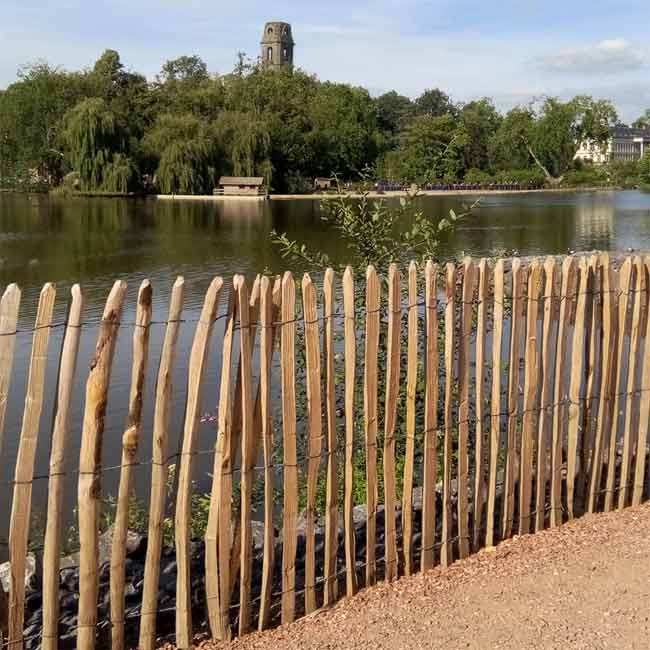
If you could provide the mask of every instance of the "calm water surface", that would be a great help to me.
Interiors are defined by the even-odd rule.
[[[321,221],[319,203],[303,200],[260,203],[162,202],[151,200],[70,199],[0,194],[0,285],[17,282],[23,291],[19,328],[32,327],[40,289],[46,280],[57,283],[57,321],[64,318],[71,283],[80,282],[84,291],[86,328],[81,341],[76,398],[71,418],[70,468],[77,466],[85,376],[97,336],[97,323],[112,282],[121,277],[129,283],[128,304],[123,321],[133,322],[135,298],[140,281],[149,277],[154,289],[154,321],[166,317],[170,289],[177,275],[186,277],[185,319],[197,319],[206,287],[215,275],[231,276],[236,272],[282,271],[288,267],[268,238],[273,228],[328,253],[335,260],[345,262],[346,252],[337,236]],[[523,255],[599,249],[605,250],[650,249],[650,193],[626,192],[486,196],[480,208],[443,242],[442,256],[464,252],[478,257],[503,250],[516,250]],[[3,445],[0,451],[0,540],[7,538],[11,490],[7,482],[11,481],[20,432],[31,332],[19,333]],[[118,465],[129,390],[131,328],[125,327],[121,332],[115,361],[104,440],[104,466]],[[47,474],[56,371],[63,330],[54,329],[51,337],[46,402],[41,423],[36,474]],[[187,322],[181,331],[174,399],[171,452],[177,449],[182,424],[188,357],[195,325]],[[154,384],[164,327],[152,326],[150,367],[146,403],[146,424],[139,457],[151,457],[151,413]],[[427,197],[420,200],[424,213],[439,216],[461,210],[466,198]],[[205,412],[215,410],[220,365],[215,344],[208,372],[203,403]],[[214,443],[214,425],[201,427],[199,449],[210,449]],[[198,481],[204,484],[212,461],[208,455],[199,458],[196,466]],[[39,478],[34,485],[36,512],[45,499],[47,481]],[[141,467],[138,473],[138,490],[144,494],[149,480],[149,467]],[[105,474],[104,489],[114,494],[118,472]],[[71,499],[76,491],[71,480],[68,492]]]

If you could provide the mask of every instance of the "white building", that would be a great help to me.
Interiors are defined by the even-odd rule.
[[[613,161],[635,162],[641,159],[646,151],[650,151],[650,130],[632,128],[628,127],[612,127],[611,132],[611,137],[604,146],[589,140],[581,142],[574,158],[586,162],[590,162],[596,165],[601,165]]]

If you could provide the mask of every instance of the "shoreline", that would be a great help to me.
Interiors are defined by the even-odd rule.
[[[320,201],[338,198],[342,196],[353,199],[363,197],[360,192],[346,192],[340,195],[334,193],[312,194],[271,194],[267,197],[228,196],[218,195],[155,195],[151,197],[157,200],[170,201],[215,201],[219,202],[242,201],[290,201],[294,200],[307,201]],[[523,190],[423,190],[417,193],[418,197],[436,197],[512,195],[579,193],[626,191],[622,187],[572,187],[570,188],[550,188]],[[376,192],[366,193],[367,197],[375,199],[408,197],[410,193],[406,191],[398,191]]]
[[[177,201],[226,202],[252,202],[256,203],[268,201],[322,201],[335,199],[341,196],[352,199],[360,199],[364,194],[354,191],[346,192],[340,195],[335,193],[307,194],[271,194],[267,196],[244,196],[165,194],[147,194],[131,193],[127,194],[101,193],[83,193],[73,194],[66,197],[60,197],[49,192],[23,192],[3,188],[0,192],[4,194],[44,194],[58,198],[113,198],[136,199],[149,199],[172,202]],[[630,190],[643,191],[645,188],[624,188],[616,186],[607,187],[598,186],[594,187],[574,187],[519,190],[422,190],[417,193],[417,197],[452,197],[473,196],[477,197],[502,196],[587,193],[625,191]],[[372,199],[380,199],[401,198],[410,196],[410,191],[391,191],[381,192],[371,191],[365,195]]]

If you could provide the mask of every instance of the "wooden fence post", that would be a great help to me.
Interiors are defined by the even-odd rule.
[[[346,593],[348,597],[354,595],[357,589],[355,536],[354,521],[353,517],[354,445],[355,417],[354,400],[356,380],[356,340],[355,317],[355,292],[353,270],[348,266],[344,272],[343,279],[345,357],[345,476],[344,521],[346,572]]]
[[[594,416],[598,409],[597,405],[599,386],[602,376],[603,361],[602,356],[602,300],[601,281],[602,275],[598,255],[594,255],[589,258],[589,266],[591,271],[590,296],[589,306],[591,312],[588,325],[588,366],[585,373],[586,391],[586,407],[582,418],[584,431],[582,439],[580,461],[581,465],[576,497],[579,501],[583,510],[587,509],[588,495],[588,484],[593,460],[596,422]]]
[[[542,266],[539,260],[534,260],[530,267],[528,283],[524,385],[523,422],[522,428],[519,491],[519,535],[531,533],[531,507],[534,440],[538,418],[537,400],[540,375],[539,352],[537,330],[542,290]]]
[[[600,489],[602,477],[603,457],[607,429],[614,424],[615,419],[612,413],[612,407],[616,380],[618,327],[617,314],[618,303],[615,293],[618,288],[615,270],[611,269],[608,254],[601,254],[600,259],[600,265],[602,269],[602,285],[603,307],[602,326],[603,348],[601,358],[601,383],[596,430],[589,488],[588,512],[592,513],[597,510],[600,499]]]
[[[562,266],[562,275],[560,301],[560,310],[556,354],[553,427],[551,457],[551,501],[550,524],[552,528],[562,524],[561,485],[561,475],[564,431],[566,427],[565,406],[566,392],[565,388],[566,358],[568,350],[568,333],[572,308],[573,295],[575,291],[575,259],[569,256],[564,259]]]
[[[620,271],[620,294],[618,306],[618,345],[616,375],[616,380],[614,388],[614,406],[609,435],[609,449],[607,465],[607,477],[604,509],[607,513],[613,509],[614,499],[619,426],[620,422],[620,414],[622,407],[621,401],[625,396],[627,389],[627,377],[624,372],[625,364],[625,340],[629,325],[628,310],[634,268],[631,257],[626,257]]]
[[[475,370],[476,384],[475,406],[476,414],[475,441],[475,464],[473,518],[473,550],[479,550],[481,535],[484,504],[486,496],[485,469],[485,432],[487,428],[484,423],[485,415],[485,366],[486,344],[487,303],[489,292],[489,273],[486,259],[482,259],[478,266],[479,278],[476,343],[476,366]]]
[[[58,650],[59,587],[60,576],[59,568],[64,512],[65,463],[68,451],[69,425],[69,418],[81,331],[83,307],[83,297],[79,285],[75,284],[71,290],[71,298],[60,362],[55,418],[53,427],[49,471],[47,514],[43,558],[43,629],[42,644],[43,650]]]
[[[437,433],[438,422],[437,418],[438,396],[438,350],[437,279],[438,267],[430,259],[425,266],[425,323],[426,331],[425,400],[423,480],[422,515],[422,536],[421,571],[426,571],[432,568],[435,560],[436,508],[437,460]]]
[[[12,372],[18,318],[21,295],[21,291],[16,284],[10,284],[5,290],[0,303],[0,454],[2,453],[4,436],[4,425]]]
[[[121,474],[119,484],[117,508],[112,540],[110,568],[110,593],[112,650],[123,650],[125,641],[124,601],[125,581],[125,566],[132,470],[135,463],[142,423],[145,375],[147,366],[152,310],[152,290],[149,280],[143,280],[138,295],[135,325],[133,337],[133,355],[127,427],[123,435],[122,442]]]
[[[469,450],[468,446],[469,432],[469,392],[470,362],[469,355],[472,324],[474,290],[475,286],[475,267],[472,259],[468,257],[463,261],[463,279],[460,332],[460,339],[458,347],[458,385],[459,399],[458,422],[457,485],[457,506],[459,549],[459,558],[464,559],[469,555],[470,547],[468,512],[469,470]]]
[[[383,459],[384,493],[385,569],[385,579],[389,582],[397,578],[398,570],[396,521],[395,441],[395,432],[397,409],[397,402],[399,394],[400,365],[401,287],[400,274],[396,265],[392,263],[389,268],[388,283],[388,316],[386,384]]]
[[[191,603],[190,542],[192,471],[201,406],[201,392],[209,345],[213,329],[223,285],[222,279],[217,277],[212,282],[206,294],[200,318],[196,328],[189,364],[187,399],[178,485],[178,492],[175,516],[175,531],[177,570],[176,609],[176,644],[179,649],[186,650],[192,647],[193,637]]]
[[[517,470],[517,435],[519,408],[519,391],[521,346],[520,341],[522,331],[524,327],[524,313],[525,305],[523,297],[523,287],[525,282],[526,272],[523,268],[520,259],[516,258],[512,260],[512,303],[510,345],[509,380],[508,387],[508,408],[505,479],[503,491],[502,532],[502,539],[508,538],[512,533],[514,510],[514,487]]]
[[[241,409],[242,432],[241,441],[241,499],[240,514],[241,526],[239,635],[242,636],[249,631],[252,605],[251,600],[252,554],[252,510],[253,470],[256,459],[256,438],[257,432],[254,427],[254,410],[252,386],[252,348],[254,335],[251,330],[249,296],[244,276],[239,276],[239,280],[234,287],[237,295],[240,330],[240,355]]]
[[[444,417],[443,499],[442,504],[442,533],[440,563],[444,567],[449,567],[453,562],[453,550],[451,540],[452,514],[451,509],[451,482],[453,423],[453,397],[455,373],[455,307],[456,269],[454,263],[447,263],[446,268],[446,297],[445,320],[445,394]]]
[[[284,469],[283,486],[284,490],[283,507],[282,600],[281,620],[283,624],[293,622],[295,615],[295,586],[296,574],[295,565],[297,545],[298,471],[297,465],[295,363],[295,335],[296,331],[295,312],[295,282],[291,272],[285,272],[282,282],[282,305],[281,346],[282,402]]]
[[[230,546],[231,524],[232,468],[231,450],[232,418],[231,381],[232,373],[232,353],[237,311],[237,301],[234,286],[229,293],[222,347],[222,367],[220,384],[217,437],[215,445],[212,486],[208,522],[205,535],[205,552],[206,598],[209,622],[213,637],[227,641],[231,637],[229,612],[230,602]]]
[[[139,643],[140,650],[155,650],[161,551],[163,542],[163,529],[168,476],[167,456],[168,452],[169,422],[173,389],[172,382],[178,335],[180,330],[184,293],[184,279],[178,276],[172,288],[166,331],[161,354],[157,380],[153,427],[151,494],[150,498],[147,547],[145,565]]]
[[[96,641],[97,607],[99,570],[98,566],[99,514],[101,491],[101,466],[102,444],[109,383],[115,348],[127,286],[124,281],[117,281],[109,294],[103,315],[95,353],[86,385],[86,395],[80,453],[78,491],[78,509],[80,552],[79,569],[79,602],[77,646],[80,650],[94,650]]]
[[[540,402],[540,413],[538,425],[536,471],[535,532],[543,530],[545,525],[546,503],[550,433],[553,421],[553,412],[552,407],[554,370],[555,358],[553,354],[556,348],[551,344],[551,338],[558,315],[555,287],[556,279],[556,262],[554,256],[548,256],[544,263],[545,286],[544,293],[544,307],[542,337],[542,386]]]
[[[579,262],[580,278],[572,347],[569,395],[567,453],[567,470],[566,479],[567,511],[569,520],[574,519],[574,500],[578,443],[581,413],[580,391],[584,374],[585,352],[585,339],[587,300],[587,294],[590,284],[590,270],[587,258],[583,257]]]
[[[403,486],[402,515],[402,525],[404,564],[405,575],[409,576],[412,572],[413,486],[415,458],[416,399],[418,356],[418,302],[417,265],[412,261],[409,266],[408,281],[408,320],[407,365],[406,410],[406,447]]]
[[[335,275],[333,269],[327,269],[324,278],[324,312],[325,326],[324,341],[327,435],[326,501],[325,526],[324,585],[323,606],[330,606],[336,601],[337,593],[338,512],[338,470],[337,457],[338,449],[336,408],[336,381],[334,335],[335,289]]]
[[[637,388],[637,376],[639,368],[641,343],[647,306],[647,282],[645,265],[640,257],[636,256],[633,261],[636,279],[636,287],[632,319],[628,366],[628,387],[622,459],[621,466],[620,487],[618,497],[618,508],[623,509],[628,503],[628,497],[631,493],[631,467],[633,450],[636,446],[636,441],[639,424],[639,399],[635,392]]]
[[[275,532],[273,523],[274,495],[273,440],[271,401],[272,363],[276,335],[279,328],[275,323],[279,316],[281,305],[281,279],[277,277],[271,292],[269,278],[263,276],[261,286],[261,327],[260,380],[259,389],[262,425],[264,468],[264,545],[259,620],[258,629],[262,630],[269,624],[275,550]]]
[[[9,537],[9,549],[11,565],[11,584],[9,602],[9,645],[20,650],[23,648],[23,635],[25,588],[25,568],[31,516],[32,494],[32,487],[40,421],[43,405],[44,388],[49,344],[56,293],[55,285],[48,283],[41,290],[34,330],[23,418],[18,452],[16,462]]]
[[[650,418],[650,305],[646,312],[645,325],[645,344],[643,348],[643,355],[641,381],[640,422],[637,439],[632,506],[639,506],[643,500],[647,442],[648,438],[648,429]],[[650,256],[644,259],[644,273],[648,273],[650,266]]]
[[[376,271],[373,266],[368,266],[366,274],[366,309],[364,399],[364,417],[366,465],[366,492],[367,510],[366,533],[367,537],[366,550],[366,586],[374,585],[376,580],[376,521],[378,496],[377,483],[377,410],[379,333],[380,313],[380,290]]]
[[[305,536],[306,540],[305,561],[305,614],[309,615],[317,609],[315,588],[316,584],[315,570],[316,566],[315,549],[316,505],[318,475],[322,450],[322,410],[321,387],[321,353],[319,339],[319,324],[316,291],[309,275],[305,274],[302,284],[303,307],[305,330],[306,384],[308,428],[307,498]]]
[[[495,538],[495,516],[500,435],[501,413],[501,361],[503,342],[504,306],[504,260],[497,260],[494,270],[493,338],[492,345],[492,374],[490,448],[488,488],[486,543],[487,548],[494,546]]]

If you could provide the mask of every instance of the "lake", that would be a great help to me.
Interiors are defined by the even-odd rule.
[[[58,289],[56,320],[63,321],[71,283],[80,282],[84,291],[86,328],[81,343],[75,401],[71,416],[70,468],[77,466],[85,381],[106,296],[114,280],[124,277],[129,283],[128,305],[123,320],[133,323],[135,298],[140,281],[149,277],[154,289],[154,321],[166,318],[170,288],[178,274],[186,277],[185,319],[197,319],[206,287],[216,274],[229,278],[234,273],[281,272],[288,267],[268,237],[274,229],[322,250],[338,261],[345,261],[346,252],[336,234],[321,221],[319,203],[311,200],[273,201],[262,203],[173,202],[150,199],[65,199],[0,193],[0,283],[18,282],[23,292],[19,329],[32,328],[39,292],[44,282],[54,281]],[[485,196],[480,207],[442,242],[441,257],[465,252],[477,257],[516,249],[521,255],[544,255],[596,249],[607,250],[650,249],[650,194],[628,191],[622,192],[525,194]],[[14,368],[0,466],[4,498],[0,499],[0,540],[7,538],[11,480],[18,445],[32,333],[20,332],[17,337]],[[119,464],[121,436],[125,422],[129,388],[131,328],[121,330],[115,361],[104,440],[104,466]],[[47,474],[54,394],[62,328],[52,330],[47,381],[47,396],[41,424],[36,471],[37,477]],[[195,325],[187,322],[181,330],[172,419],[171,451],[176,451],[182,426],[188,353]],[[164,326],[152,326],[150,364],[145,405],[146,418],[139,457],[150,458],[152,398]],[[420,205],[426,214],[443,216],[451,209],[460,211],[467,197],[423,197]],[[205,385],[204,411],[215,411],[220,370],[218,358],[212,356]],[[203,425],[198,448],[207,451],[214,445],[215,425]],[[47,481],[42,477],[35,482],[34,494],[36,514],[47,495]],[[197,479],[203,486],[212,461],[207,453],[197,464]],[[148,466],[136,471],[138,492],[145,494],[149,479]],[[107,471],[104,480],[104,490],[114,493],[119,472]],[[72,473],[67,491],[72,505],[76,492]]]

